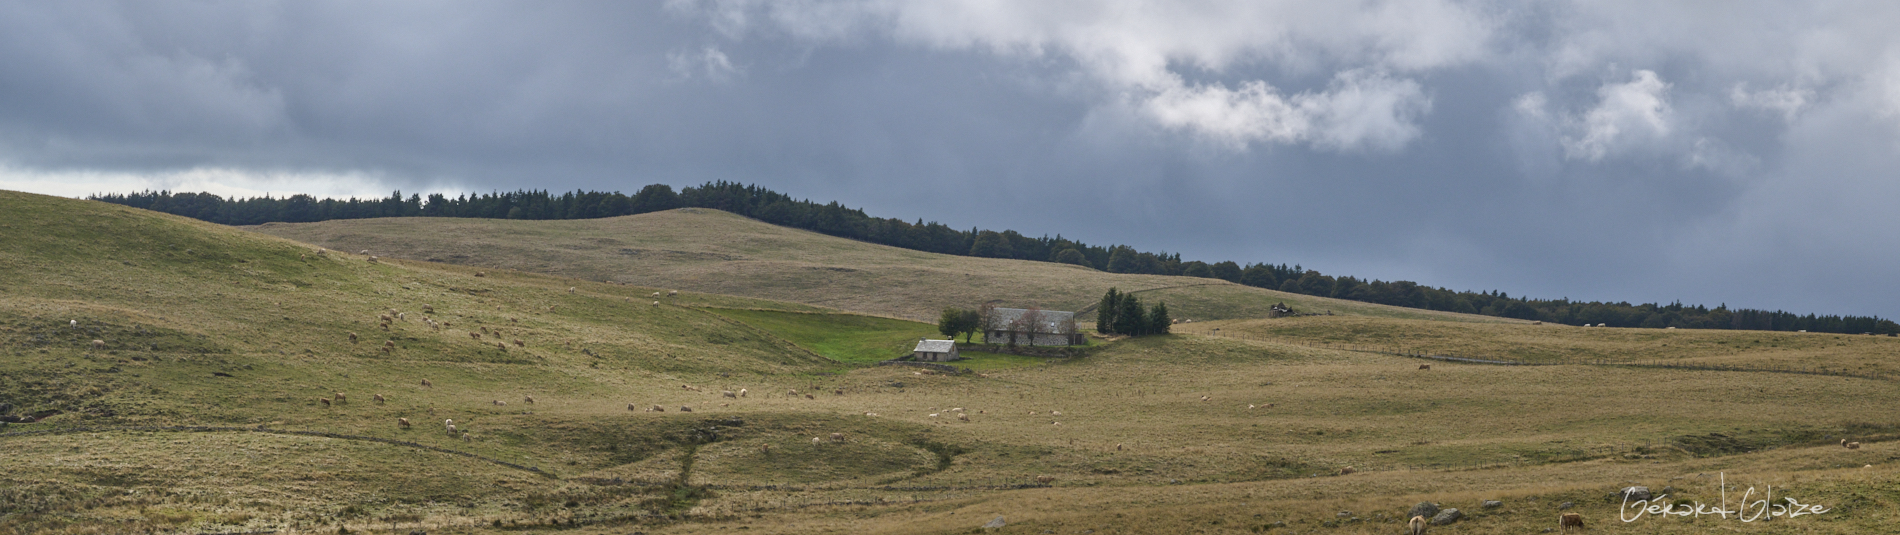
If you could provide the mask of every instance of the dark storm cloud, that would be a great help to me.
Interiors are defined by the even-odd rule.
[[[1896,8],[1880,3],[1662,5],[1646,3],[1334,2],[1325,3],[735,1],[652,3],[0,3],[0,187],[73,194],[147,187],[374,196],[391,190],[610,189],[731,179],[890,216],[1135,245],[1201,259],[1297,263],[1331,273],[1550,297],[1699,303],[1900,316],[1884,277],[1900,256],[1893,210],[1900,139],[1900,41],[1887,30]]]

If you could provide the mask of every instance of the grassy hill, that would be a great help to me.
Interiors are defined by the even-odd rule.
[[[872,244],[772,225],[717,210],[687,208],[647,214],[592,220],[537,221],[437,218],[397,218],[329,221],[299,224],[272,223],[249,228],[260,232],[349,251],[364,250],[406,258],[552,274],[560,276],[775,300],[932,322],[943,307],[972,308],[993,299],[1015,307],[1037,306],[1057,310],[1079,310],[1095,304],[1110,286],[1134,292],[1146,302],[1166,301],[1174,317],[1200,320],[1266,317],[1269,306],[1282,301],[1299,310],[1373,316],[1506,323],[1517,320],[1436,312],[1301,295],[1243,286],[1216,279],[1108,273],[1064,264],[942,255]]]
[[[856,364],[902,348],[929,325],[838,314],[832,307],[689,292],[652,304],[660,288],[459,265],[378,259],[101,203],[0,192],[0,368],[0,401],[45,421],[0,427],[0,533],[486,532],[657,533],[969,533],[1001,515],[1008,533],[1397,533],[1412,503],[1435,501],[1469,516],[1434,533],[1535,533],[1552,526],[1559,511],[1583,512],[1595,532],[1700,533],[1717,530],[1822,533],[1884,532],[1900,502],[1900,429],[1888,414],[1900,397],[1891,380],[1760,372],[1661,370],[1597,365],[1501,366],[1443,363],[1418,371],[1414,359],[1335,348],[1350,344],[1413,343],[1544,359],[1657,352],[1678,359],[1784,360],[1835,367],[1892,360],[1888,339],[1734,332],[1664,332],[1432,321],[1397,314],[1211,322],[1246,339],[1188,334],[1114,341],[1072,361],[1011,360],[962,376]],[[1831,508],[1828,513],[1756,525],[1708,517],[1619,522],[1614,490],[1632,484],[1713,505],[1724,479],[1732,508],[1748,486]],[[1095,275],[1039,264],[997,264],[996,285]],[[754,293],[811,291],[776,288],[761,275]],[[1836,445],[1843,436],[1866,444],[1852,451]],[[378,315],[401,312],[384,332]],[[468,435],[446,433],[444,418]]]

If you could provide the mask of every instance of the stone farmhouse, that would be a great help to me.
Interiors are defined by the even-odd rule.
[[[1043,346],[1085,345],[1085,337],[1076,330],[1073,312],[1035,309],[997,308],[986,308],[983,332],[985,343],[997,344]]]

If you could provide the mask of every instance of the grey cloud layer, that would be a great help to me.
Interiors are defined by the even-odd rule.
[[[474,189],[628,189],[653,182],[745,181],[886,215],[1133,244],[1199,258],[1300,263],[1330,272],[1553,297],[1701,302],[1837,313],[1900,315],[1885,274],[1900,257],[1893,209],[1900,138],[1900,40],[1889,30],[1900,9],[1886,3],[1720,4],[1452,2],[1138,2],[676,1],[665,4],[523,3],[0,3],[0,167],[48,173],[85,169],[160,174],[203,168],[314,176],[369,175],[410,191],[446,182]]]

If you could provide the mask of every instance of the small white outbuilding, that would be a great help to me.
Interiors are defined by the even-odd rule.
[[[924,362],[946,362],[960,359],[954,340],[937,340],[921,339],[912,353],[912,360]]]

